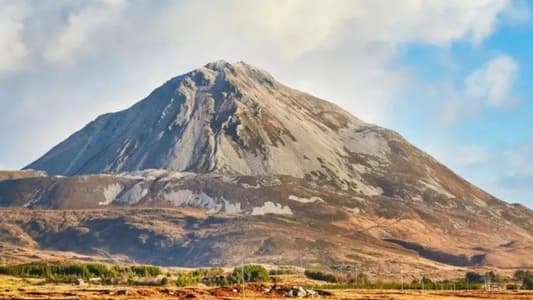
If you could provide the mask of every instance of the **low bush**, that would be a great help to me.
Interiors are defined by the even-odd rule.
[[[339,280],[335,275],[326,273],[319,271],[312,271],[306,270],[304,273],[306,277],[310,278],[311,279],[324,281],[332,283],[336,283],[340,281]]]
[[[279,268],[270,270],[269,273],[269,275],[273,276],[280,275],[291,275],[299,273],[293,268],[289,267],[281,267]]]
[[[522,282],[522,289],[533,290],[533,276],[527,276],[529,277],[525,277]]]
[[[177,286],[182,287],[195,285],[201,282],[209,286],[223,286],[228,284],[229,282],[223,269],[219,268],[211,268],[209,269],[198,269],[188,272],[181,272],[176,274],[176,278],[175,282]]]
[[[270,278],[269,273],[263,266],[259,265],[255,265],[246,265],[240,268],[235,268],[232,273],[228,278],[229,283],[241,283],[243,275],[245,282],[262,282],[269,281]]]
[[[160,268],[155,266],[139,265],[140,266],[132,266],[131,268],[131,272],[136,275],[140,277],[154,277],[162,274],[162,272]]]

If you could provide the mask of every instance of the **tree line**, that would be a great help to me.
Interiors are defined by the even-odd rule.
[[[97,279],[97,283],[106,284],[115,284],[119,283],[165,285],[171,283],[181,287],[196,285],[200,283],[210,286],[223,286],[241,284],[243,279],[247,282],[276,282],[279,275],[297,274],[296,270],[288,267],[269,270],[260,265],[251,264],[235,268],[230,272],[226,272],[221,268],[197,269],[185,272],[163,273],[161,267],[146,265],[121,266],[98,263],[67,262],[47,263],[36,262],[16,265],[6,265],[0,266],[0,274],[19,277],[38,278],[43,278],[51,282],[75,283],[79,279],[90,280]],[[346,273],[330,273],[319,270],[305,270],[304,274],[307,278],[327,282],[320,288],[349,288],[388,289],[463,290],[467,289],[472,290],[487,288],[493,285],[509,289],[533,289],[533,272],[526,270],[518,270],[511,276],[505,276],[491,271],[483,274],[472,272],[468,272],[461,278],[441,280],[435,280],[425,277],[407,282],[399,282],[371,281],[363,271],[356,274]]]
[[[385,282],[380,280],[374,281],[370,281],[367,275],[361,272],[356,275],[352,274],[336,274],[313,270],[306,270],[304,273],[306,277],[310,279],[324,281],[328,283],[321,288],[354,288],[377,289],[389,289],[442,290],[477,290],[491,287],[493,285],[508,289],[522,289],[533,290],[533,272],[529,271],[521,270],[516,271],[513,276],[504,276],[491,271],[484,274],[473,272],[467,272],[464,277],[455,279],[433,280],[427,277],[404,282],[394,281]]]
[[[96,277],[101,283],[116,283],[120,278],[139,277],[153,277],[162,274],[161,270],[158,266],[139,265],[128,267],[114,266],[98,263],[81,263],[73,262],[65,263],[61,262],[55,263],[39,263],[35,262],[25,264],[0,266],[0,274],[19,277],[38,278],[44,278],[52,282],[59,282],[72,283],[79,279],[89,280]]]
[[[222,286],[233,285],[242,283],[243,277],[245,282],[265,282],[270,281],[270,273],[266,268],[260,265],[250,264],[242,267],[238,267],[229,273],[225,273],[223,269],[219,268],[203,269],[194,270],[189,272],[184,272],[176,274],[176,285],[181,287],[194,285],[201,283],[211,286]]]

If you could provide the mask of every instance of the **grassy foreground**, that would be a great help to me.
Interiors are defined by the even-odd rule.
[[[197,299],[201,300],[222,299],[243,299],[241,288],[208,287],[204,286],[179,288],[175,286],[155,287],[137,286],[97,285],[79,286],[71,284],[57,283],[49,283],[37,280],[30,280],[0,275],[0,299],[16,299],[81,300],[126,299]],[[433,291],[369,290],[341,289],[335,289],[330,296],[320,296],[326,299],[378,299],[401,300],[413,300],[434,299],[438,300],[499,299],[505,300],[516,299],[533,299],[533,292],[527,291]],[[245,291],[245,299],[268,299],[283,298],[278,294],[265,294],[262,289],[267,285],[255,284],[247,284]],[[286,281],[285,285],[290,284]]]
[[[36,262],[27,264],[11,265],[0,265],[0,299],[47,300],[152,299],[243,299],[267,299],[293,297],[318,297],[330,299],[376,299],[405,300],[440,299],[444,300],[465,299],[533,299],[533,291],[527,290],[530,286],[532,273],[528,271],[518,271],[512,276],[504,276],[489,272],[482,274],[467,272],[462,279],[434,281],[426,277],[406,283],[371,281],[361,272],[356,278],[350,274],[326,273],[316,270],[299,271],[291,267],[279,268],[268,270],[260,265],[247,265],[239,268],[229,269],[216,268],[183,270],[169,269],[146,265],[111,265],[98,263],[76,262]],[[246,282],[243,292],[243,277]]]

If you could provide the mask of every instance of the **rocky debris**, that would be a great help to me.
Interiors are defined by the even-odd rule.
[[[79,278],[77,279],[76,280],[76,285],[80,286],[84,286],[88,284],[83,280],[84,279]]]
[[[285,292],[285,295],[289,297],[305,297],[308,295],[307,290],[302,287],[296,286],[292,287],[292,288]]]
[[[299,298],[308,298],[324,296],[332,296],[333,294],[329,292],[325,291],[318,291],[310,288],[306,288],[301,286],[293,286],[275,285],[271,286],[263,285],[251,284],[246,286],[246,292],[254,294],[259,294],[267,297],[278,298],[282,297]],[[220,288],[215,290],[216,292],[212,295],[225,296],[234,296],[243,292],[240,289]],[[231,290],[231,294],[227,292]],[[227,291],[225,293],[221,291]]]
[[[284,295],[287,297],[297,297],[301,298],[308,297],[328,296],[332,296],[332,293],[326,291],[310,289],[311,288],[306,288],[299,286],[293,286],[293,287],[284,291]]]
[[[159,289],[159,292],[163,294],[169,295],[170,296],[174,296],[176,293],[176,291],[168,288],[163,288]]]
[[[281,297],[298,298],[310,298],[324,296],[332,296],[332,293],[324,291],[318,291],[313,289],[300,286],[272,285],[274,286],[250,284],[246,286],[246,290],[251,292],[261,294],[268,297],[277,298]]]

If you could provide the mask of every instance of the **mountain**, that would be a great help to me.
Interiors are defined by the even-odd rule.
[[[244,63],[231,64],[219,61],[170,80],[154,91],[145,99],[126,110],[101,116],[32,164],[27,168],[45,170],[51,174],[71,175],[131,171],[147,169],[162,169],[203,173],[219,173],[245,175],[262,175],[279,174],[303,177],[315,171],[327,177],[349,181],[353,172],[348,161],[349,153],[347,146],[367,152],[375,150],[361,144],[366,140],[384,154],[387,150],[381,137],[367,130],[367,126],[335,105],[287,87],[276,81],[267,73]],[[336,174],[330,177],[328,169]]]
[[[5,244],[30,251],[58,250],[94,256],[127,259],[170,265],[232,265],[245,259],[270,263],[307,264],[317,262],[327,266],[358,264],[369,269],[391,270],[400,266],[406,270],[417,270],[483,267],[510,268],[531,266],[529,253],[533,250],[533,212],[522,206],[503,202],[469,183],[391,130],[363,122],[334,104],[285,86],[266,72],[242,62],[232,64],[218,61],[171,79],[135,105],[123,111],[102,115],[55,147],[21,172],[0,175],[0,205],[10,209],[0,211],[6,225]]]

